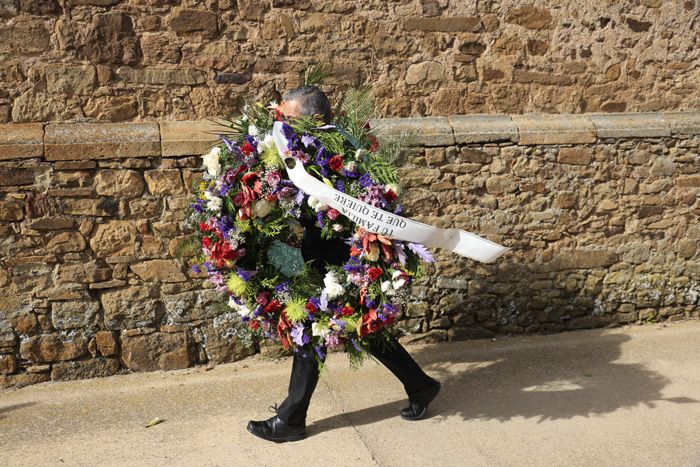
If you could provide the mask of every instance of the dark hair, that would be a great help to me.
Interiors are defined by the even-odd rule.
[[[331,119],[331,105],[329,100],[323,91],[316,86],[310,85],[303,85],[287,92],[282,99],[282,101],[297,101],[300,106],[300,112],[304,115],[312,115],[316,114],[320,115],[325,123],[330,123]]]

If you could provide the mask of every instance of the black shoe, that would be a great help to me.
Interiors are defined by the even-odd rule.
[[[400,414],[402,419],[409,420],[419,420],[425,417],[428,406],[435,398],[438,394],[441,388],[441,383],[433,379],[434,383],[427,396],[426,402],[417,402],[409,398],[409,406],[401,410]]]
[[[305,424],[295,425],[290,425],[285,422],[276,415],[267,420],[257,421],[249,421],[247,428],[249,432],[261,438],[279,443],[283,442],[300,440],[305,438]],[[274,412],[277,408],[275,403]]]

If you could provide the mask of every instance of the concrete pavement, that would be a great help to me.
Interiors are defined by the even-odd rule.
[[[86,380],[44,383],[19,389],[0,390],[0,465],[92,465],[373,466],[493,466],[700,466],[700,321],[578,331],[546,336],[526,336],[407,347],[424,369],[443,383],[443,390],[430,408],[428,419],[410,423],[397,417],[406,401],[402,386],[384,366],[369,360],[357,373],[350,370],[345,354],[330,354],[329,372],[321,377],[307,417],[307,440],[277,445],[255,437],[246,431],[247,420],[271,417],[266,407],[285,398],[292,359],[272,361],[261,356],[211,369],[196,368],[166,372],[138,373]],[[144,425],[155,416],[166,421],[146,429]]]

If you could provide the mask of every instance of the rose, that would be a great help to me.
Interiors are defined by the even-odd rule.
[[[238,192],[233,198],[233,202],[236,207],[238,207],[243,206],[246,202],[246,197],[244,193],[242,192]]]
[[[256,303],[257,303],[263,307],[267,305],[269,301],[269,293],[266,291],[261,291],[256,298]]]
[[[340,214],[341,213],[337,210],[333,208],[332,208],[328,210],[326,214],[331,220],[335,220]]]
[[[338,155],[335,155],[329,159],[329,167],[333,170],[337,172],[339,172],[343,167],[343,161],[342,156]]]
[[[383,271],[381,268],[376,267],[372,267],[367,271],[369,277],[371,281],[375,281],[376,280],[382,275]]]
[[[354,310],[351,306],[345,305],[341,310],[341,314],[344,316],[349,316],[353,315],[355,311]]]
[[[241,152],[246,156],[248,156],[255,151],[255,149],[250,143],[246,141],[241,147]]]

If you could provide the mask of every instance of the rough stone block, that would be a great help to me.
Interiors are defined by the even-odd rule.
[[[481,28],[482,24],[479,17],[465,16],[463,17],[409,17],[404,20],[404,28],[408,31],[446,32],[457,32],[461,31],[474,32],[478,32]]]
[[[115,358],[95,358],[95,359],[75,361],[63,362],[57,363],[52,366],[50,375],[52,380],[73,380],[108,376],[116,374],[119,370],[120,366],[119,360]]]
[[[144,371],[169,370],[187,368],[194,362],[193,348],[193,342],[188,333],[167,333],[156,332],[145,335],[122,337],[122,345],[121,358],[125,366],[134,371]]]
[[[50,161],[59,160],[107,159],[137,157],[160,156],[160,143],[159,128],[157,123],[123,123],[103,124],[95,123],[63,124],[59,123],[47,125],[44,138],[46,159]]]
[[[135,251],[136,229],[133,223],[129,221],[112,221],[107,223],[98,225],[95,233],[90,240],[90,247],[98,257],[111,256],[134,255]]]
[[[50,380],[50,376],[49,373],[18,373],[20,374],[9,375],[0,377],[0,388],[6,389],[7,388],[20,388],[26,386],[45,382]]]
[[[104,292],[101,297],[101,302],[103,306],[105,327],[110,330],[117,330],[129,328],[138,328],[155,324],[160,312],[160,305],[159,301],[154,299],[157,295],[157,291],[148,285],[141,287],[130,287],[119,290]]]
[[[175,260],[159,259],[149,260],[131,266],[131,270],[139,276],[142,280],[152,282],[183,282],[187,280],[186,276],[182,272],[180,267]]]
[[[97,325],[98,314],[100,309],[100,302],[88,302],[68,301],[66,302],[56,302],[52,303],[51,317],[53,326],[57,329],[81,329],[92,328]]]
[[[219,314],[212,305],[216,302],[221,300],[222,294],[212,289],[207,290],[186,292],[170,295],[164,294],[162,298],[166,314],[171,322],[180,323],[185,323],[203,319],[210,319],[214,318]]]
[[[519,131],[519,144],[523,145],[556,144],[575,144],[592,143],[596,141],[595,127],[587,117],[582,115],[511,115]]]
[[[456,144],[480,143],[502,141],[518,142],[518,131],[517,127],[509,115],[465,115],[463,116],[449,116],[448,120],[453,130]]]
[[[100,331],[95,334],[96,345],[98,350],[101,355],[106,356],[110,356],[115,355],[118,351],[118,346],[116,338],[114,332],[108,331]]]
[[[451,127],[447,117],[425,117],[421,118],[398,118],[376,119],[370,121],[371,127],[376,129],[379,135],[396,136],[410,134],[415,136],[412,142],[413,145],[420,146],[448,146],[455,143],[455,138]]]
[[[144,176],[150,192],[155,195],[174,194],[179,194],[184,192],[184,187],[179,169],[162,169],[160,170],[153,170],[144,172]]]
[[[631,113],[607,114],[590,114],[590,118],[596,129],[598,138],[628,138],[665,137],[671,135],[670,126],[660,113]]]
[[[117,75],[124,81],[134,83],[152,85],[194,85],[206,83],[208,74],[205,71],[184,69],[157,69],[153,68],[137,69],[126,66],[123,66],[117,69]]]
[[[44,151],[43,147],[44,127],[43,123],[24,123],[22,124],[4,124],[0,125],[0,160],[10,160],[37,157],[42,157]]]
[[[218,141],[218,134],[226,130],[224,126],[208,121],[166,121],[160,122],[161,142],[161,152],[163,157],[191,155],[202,155],[208,152]]]
[[[17,21],[11,24],[4,24],[0,31],[0,54],[39,53],[50,49],[50,32],[42,18],[33,19],[29,20],[25,18],[23,21]]]
[[[671,133],[675,135],[700,135],[700,112],[662,112],[663,117],[669,125],[671,129]]]
[[[212,37],[218,32],[217,14],[211,11],[193,8],[174,7],[169,23],[169,25],[177,34],[199,33],[207,37]]]
[[[64,341],[59,335],[53,334],[44,334],[33,336],[22,342],[20,346],[20,354],[22,358],[35,362],[50,362],[60,360],[69,360],[78,358],[87,354],[87,342],[85,338],[81,336],[77,336],[72,339]]]
[[[104,170],[99,172],[95,178],[95,186],[96,190],[99,195],[110,196],[122,198],[131,198],[139,196],[143,193],[144,183],[138,172],[131,170]]]
[[[571,251],[562,251],[553,259],[545,263],[538,263],[529,265],[530,270],[534,272],[551,272],[572,269],[590,269],[608,266],[618,261],[618,254],[612,251],[597,249],[585,250],[584,249]]]

